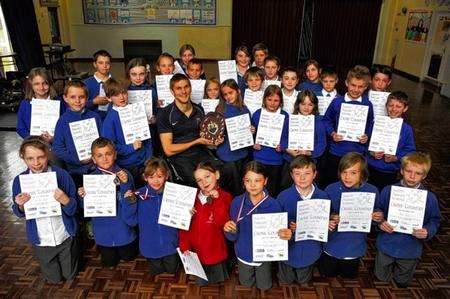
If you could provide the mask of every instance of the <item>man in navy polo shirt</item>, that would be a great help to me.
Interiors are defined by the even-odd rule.
[[[174,102],[159,111],[157,115],[157,126],[163,150],[169,161],[174,167],[177,173],[181,178],[185,184],[196,187],[196,183],[193,174],[196,167],[200,162],[210,160],[219,167],[220,161],[212,155],[206,146],[213,145],[213,141],[200,137],[200,124],[203,119],[205,114],[201,106],[192,103],[190,99],[191,93],[191,85],[189,80],[184,74],[175,74],[170,81],[170,89],[175,98]]]

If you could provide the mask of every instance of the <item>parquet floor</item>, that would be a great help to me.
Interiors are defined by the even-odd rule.
[[[407,119],[413,124],[418,149],[430,152],[434,163],[426,183],[438,196],[442,215],[441,227],[436,237],[425,245],[423,258],[416,271],[411,287],[404,289],[396,288],[394,284],[378,282],[373,275],[374,247],[373,240],[369,241],[369,249],[362,262],[358,279],[354,280],[332,279],[321,278],[316,270],[312,282],[304,285],[281,285],[276,282],[271,290],[263,293],[250,288],[239,286],[235,272],[225,284],[198,287],[192,278],[181,272],[176,275],[162,275],[154,277],[149,275],[145,260],[141,257],[132,262],[121,263],[115,270],[103,269],[97,252],[94,247],[86,252],[87,262],[74,281],[56,285],[45,284],[40,276],[39,266],[32,255],[32,249],[26,240],[24,222],[13,215],[10,209],[11,200],[10,193],[11,180],[23,167],[16,153],[20,141],[14,132],[0,132],[0,298],[263,298],[427,298],[450,298],[450,145],[450,100],[441,97],[420,84],[395,76],[393,87],[407,92],[412,100]]]

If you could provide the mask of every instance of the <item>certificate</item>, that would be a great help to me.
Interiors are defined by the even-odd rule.
[[[313,115],[303,116],[305,115],[290,115],[289,118],[288,148],[291,149],[303,150],[312,151],[314,150],[315,116]]]
[[[83,175],[83,185],[85,192],[84,201],[84,217],[105,217],[116,216],[116,185],[114,182],[116,175]]]
[[[204,95],[204,91],[206,80],[190,80],[191,86],[191,101],[196,104],[200,104],[202,100]]]
[[[177,251],[182,262],[186,274],[189,274],[194,275],[201,278],[205,280],[208,280],[202,265],[198,257],[197,253],[189,251],[189,254],[186,255],[181,252],[179,248],[177,248]]]
[[[396,155],[398,145],[402,126],[403,122],[403,118],[396,118],[392,119],[387,116],[377,116],[375,119],[371,137],[369,145],[369,151],[379,152],[383,152],[390,155]]]
[[[249,110],[252,116],[254,112],[262,107],[263,93],[263,91],[253,91],[249,89],[245,89],[244,99],[244,103],[245,105]]]
[[[185,74],[184,70],[183,69],[177,60],[175,60],[174,65],[174,70],[173,74]]]
[[[139,140],[143,141],[151,138],[148,122],[147,116],[145,111],[145,107],[143,102],[137,102],[139,103],[129,104],[125,107],[121,107],[117,109],[126,145],[127,144],[133,144],[134,141]]]
[[[230,146],[230,150],[232,151],[254,145],[253,135],[250,129],[251,124],[250,122],[250,118],[248,114],[241,115],[225,119],[227,134],[229,141]]]
[[[285,116],[280,113],[276,113],[268,112],[264,109],[262,109],[257,130],[256,139],[255,143],[265,146],[276,148],[280,143],[284,122]]]
[[[55,190],[58,188],[56,174],[55,172],[46,172],[44,173],[32,174],[34,173],[20,175],[19,178],[21,190],[22,193],[28,193],[30,196],[30,200],[25,203],[24,206],[26,220],[61,215],[61,205],[54,197]]]
[[[85,160],[91,158],[91,146],[93,141],[99,137],[98,128],[94,117],[87,119],[69,123],[70,132],[77,152],[78,157],[80,161]]]
[[[219,71],[220,83],[221,83],[228,79],[234,79],[236,83],[238,82],[236,65],[236,61],[234,60],[227,60],[225,61],[218,61],[218,67]]]
[[[410,234],[412,235],[413,229],[421,229],[423,225],[425,211],[427,198],[427,191],[419,189],[396,186],[392,186],[391,189],[388,218],[387,220],[390,225],[393,226],[395,232]]]
[[[158,100],[162,101],[162,107],[164,107],[170,104],[174,101],[174,97],[170,89],[170,81],[173,76],[174,75],[156,75],[155,78],[157,90],[158,98]]]
[[[286,112],[290,114],[292,114],[294,110],[295,103],[297,98],[298,92],[294,90],[293,94],[290,96],[288,96],[283,93],[283,105],[282,109]]]
[[[343,136],[343,140],[347,141],[358,142],[360,137],[365,134],[365,130],[367,121],[368,110],[369,106],[362,105],[342,103],[340,112],[338,128],[337,133],[338,134]]]
[[[315,199],[311,200],[302,200],[297,202],[297,217],[296,221],[297,227],[295,233],[295,241],[312,240],[323,242],[327,242],[328,238],[328,230],[330,214],[330,200],[322,199]]]
[[[145,107],[145,111],[147,116],[147,119],[149,119],[153,116],[152,97],[152,90],[128,90],[128,104],[132,104],[140,102],[143,102]]]
[[[343,192],[341,195],[341,199],[339,215],[340,219],[338,227],[338,232],[362,232],[369,233],[370,231],[375,200],[375,193],[363,192]]]
[[[264,80],[262,86],[262,90],[266,91],[265,90],[266,88],[271,85],[275,85],[279,87],[281,87],[281,81],[277,80]],[[284,98],[283,99],[284,101]]]
[[[158,223],[164,225],[184,230],[189,230],[191,215],[190,211],[193,207],[198,189],[190,187],[169,182],[165,182],[165,186],[158,220]]]
[[[385,92],[377,91],[370,90],[368,94],[369,94],[369,101],[372,103],[374,111],[374,115],[377,116],[385,116],[387,115],[386,110],[386,105],[387,99],[390,93],[389,92]]]
[[[60,115],[60,101],[56,100],[32,99],[31,104],[32,109],[31,112],[30,135],[36,136],[40,136],[42,133],[47,132],[52,136],[54,136],[55,127]]]
[[[219,99],[202,99],[201,104],[204,110],[205,114],[205,115],[210,112],[215,112],[215,110],[219,103]]]
[[[254,262],[272,261],[279,261],[288,260],[288,240],[281,240],[278,235],[278,230],[287,228],[288,223],[287,212],[277,213],[253,214],[252,217],[252,237],[253,259]]]
[[[326,112],[329,106],[333,100],[334,98],[330,96],[330,97],[321,96],[317,96],[318,100],[318,106],[319,114],[323,116]]]

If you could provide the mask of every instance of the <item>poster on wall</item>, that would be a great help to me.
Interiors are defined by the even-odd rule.
[[[178,24],[201,25],[216,25],[216,0],[82,0],[84,17],[85,24]]]
[[[421,43],[426,43],[427,39],[430,29],[432,15],[432,11],[422,10],[413,11],[409,12],[408,20],[405,37],[406,40]]]

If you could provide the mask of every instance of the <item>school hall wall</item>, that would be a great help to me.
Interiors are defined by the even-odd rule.
[[[414,10],[425,10],[436,12],[450,9],[449,5],[441,5],[446,1],[427,0],[384,0],[381,10],[376,54],[373,62],[388,65],[392,65],[396,69],[414,76],[420,79],[426,66],[425,56],[428,43],[435,34],[429,31],[427,43],[421,43],[406,40],[405,36],[409,13]],[[406,14],[402,13],[402,7],[407,9]]]
[[[73,58],[91,58],[93,53],[99,49],[107,49],[114,58],[123,58],[123,40],[128,39],[162,40],[162,50],[177,56],[179,47],[185,43],[191,43],[196,49],[198,59],[230,59],[231,46],[232,0],[216,0],[216,25],[207,26],[171,25],[152,25],[144,24],[122,25],[94,25],[84,24],[82,2],[81,0],[59,0],[59,18],[62,42],[70,44],[76,51],[68,57]],[[40,6],[39,0],[33,0],[35,7],[42,44],[51,42],[50,28],[47,9]]]

